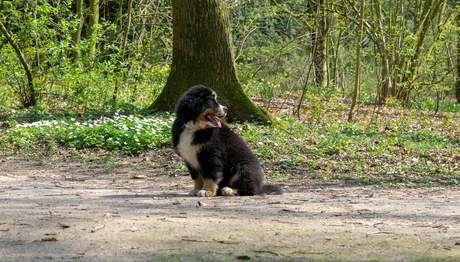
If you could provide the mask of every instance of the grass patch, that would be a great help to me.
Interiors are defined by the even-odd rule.
[[[320,179],[326,182],[343,181],[364,184],[382,184],[390,187],[413,186],[417,185],[430,186],[434,184],[449,186],[457,186],[460,173],[458,157],[460,153],[458,139],[450,131],[451,125],[445,125],[444,131],[439,131],[435,128],[414,130],[410,131],[399,126],[390,129],[381,125],[366,126],[359,123],[354,123],[331,121],[325,121],[319,124],[307,124],[298,121],[292,117],[284,116],[282,124],[278,124],[268,127],[263,127],[250,124],[235,126],[235,130],[241,134],[251,145],[254,152],[268,169],[277,171],[269,176],[281,180],[295,177],[302,179]],[[442,123],[438,128],[443,129]],[[414,129],[416,123],[414,118]]]
[[[324,107],[320,119],[306,111],[302,113],[308,117],[301,121],[291,116],[280,116],[282,121],[277,121],[270,126],[262,126],[248,123],[231,124],[231,128],[245,139],[263,165],[267,177],[281,181],[294,179],[315,181],[323,183],[355,183],[364,185],[375,184],[398,188],[405,186],[458,186],[460,179],[460,127],[458,114],[446,113],[442,116],[434,115],[428,111],[405,110],[391,107],[381,108],[379,113],[372,113],[376,108],[361,108],[354,123],[343,122],[345,109],[339,105],[330,104]],[[76,151],[89,148],[102,149],[116,152],[121,151],[132,154],[139,154],[147,150],[170,147],[171,135],[170,130],[174,117],[171,113],[162,113],[151,115],[137,106],[123,105],[82,113],[69,111],[51,112],[46,108],[1,112],[0,117],[3,121],[0,131],[0,149],[2,154],[10,154],[28,150],[43,152],[58,147],[65,147]],[[115,161],[107,158],[103,164],[109,166]],[[174,168],[185,169],[183,165]]]

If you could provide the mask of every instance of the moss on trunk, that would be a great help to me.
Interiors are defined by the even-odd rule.
[[[153,110],[168,111],[174,109],[177,102],[183,93],[192,86],[200,84],[212,88],[217,92],[219,102],[229,108],[228,121],[253,121],[267,123],[270,119],[268,113],[261,109],[245,94],[237,76],[234,61],[228,13],[224,0],[173,0],[173,31],[174,35],[173,48],[173,58],[170,75],[164,88],[159,96],[149,108]]]

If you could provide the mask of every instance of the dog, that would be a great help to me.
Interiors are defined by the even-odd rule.
[[[194,189],[190,191],[190,195],[200,197],[221,195],[226,196],[246,196],[266,194],[283,194],[283,190],[280,186],[272,185],[263,185],[263,172],[258,159],[252,152],[241,137],[232,131],[226,124],[221,122],[218,118],[225,118],[228,108],[217,103],[217,94],[211,89],[201,85],[190,88],[180,99],[176,108],[176,118],[172,126],[172,139],[174,150],[184,161],[194,182]]]

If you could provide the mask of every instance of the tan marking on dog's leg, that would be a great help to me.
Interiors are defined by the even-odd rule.
[[[202,188],[197,194],[197,196],[202,196],[200,197],[209,196],[215,196],[218,186],[218,182],[217,182],[212,179],[204,179],[204,184]]]
[[[194,189],[199,190],[201,190],[203,188],[204,182],[201,174],[200,173],[195,181],[194,179]]]
[[[197,179],[192,180],[194,181],[194,189],[190,191],[189,195],[193,196],[197,196],[199,191],[202,189],[204,184],[203,179],[201,174],[199,174],[197,178]]]
[[[222,187],[221,194],[224,196],[233,196],[237,195],[238,191],[238,189],[228,187],[224,187],[223,189]]]
[[[233,187],[236,181],[237,182],[239,179],[239,173],[235,173],[231,179],[230,179],[228,183],[229,187]]]

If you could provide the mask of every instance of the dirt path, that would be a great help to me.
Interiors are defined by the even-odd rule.
[[[88,162],[73,159],[54,161],[43,161],[24,158],[0,157],[0,261],[214,261],[218,260],[287,261],[456,261],[460,260],[460,191],[456,188],[408,189],[391,189],[374,186],[325,185],[319,186],[297,181],[284,182],[286,194],[282,196],[231,197],[199,198],[186,195],[192,186],[189,177],[167,165],[153,164],[149,157],[125,159],[104,169],[104,163]],[[175,157],[167,153],[162,156],[167,160]],[[132,179],[136,176],[144,179]]]

